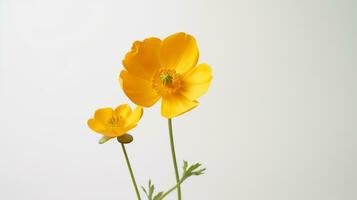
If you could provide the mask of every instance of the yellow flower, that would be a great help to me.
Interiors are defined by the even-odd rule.
[[[99,143],[103,143],[114,137],[119,137],[124,135],[130,130],[136,126],[138,122],[142,117],[143,111],[142,107],[137,106],[133,112],[128,104],[119,105],[114,111],[112,108],[102,108],[95,111],[94,118],[88,119],[88,126],[94,131],[104,136]]]
[[[197,45],[193,36],[183,33],[177,33],[167,37],[162,42],[160,39],[152,37],[144,40],[134,42],[131,51],[127,53],[123,61],[125,69],[120,72],[120,82],[125,94],[136,104],[145,107],[149,107],[156,103],[162,97],[161,108],[161,114],[167,118],[172,118],[182,114],[194,108],[198,105],[196,99],[205,94],[209,87],[212,77],[211,67],[206,64],[201,64],[197,65],[199,54]]]

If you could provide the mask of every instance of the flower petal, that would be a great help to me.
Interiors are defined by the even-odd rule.
[[[111,108],[103,108],[96,110],[96,111],[94,115],[94,119],[95,119],[101,122],[106,123],[113,115],[113,109]]]
[[[134,42],[131,51],[127,53],[122,63],[127,71],[132,74],[146,80],[150,80],[155,70],[160,67],[159,51],[161,42],[161,40],[157,38],[152,37],[144,40],[145,41],[138,41]]]
[[[116,137],[124,135],[130,130],[137,126],[137,124],[131,124],[124,127],[120,128],[117,128],[113,129],[113,132],[116,133],[112,136]]]
[[[137,124],[137,123],[141,118],[143,114],[143,108],[139,106],[138,105],[135,109],[127,119],[127,125],[132,125]]]
[[[183,82],[183,87],[181,91],[182,94],[188,98],[192,100],[195,100],[201,96],[206,93],[210,85],[212,78],[212,70],[210,66],[206,64],[201,64],[196,67],[193,68],[190,72],[186,73],[182,80]]]
[[[121,117],[125,118],[129,117],[132,112],[132,111],[129,105],[127,104],[121,104],[123,105],[119,105],[115,110],[116,111],[114,111],[117,116],[123,116]]]
[[[110,132],[106,126],[101,122],[95,119],[89,119],[87,123],[90,128],[94,131],[103,135],[109,134]]]
[[[153,89],[150,82],[135,76],[124,70],[122,70],[120,74],[120,78],[122,81],[122,86],[125,93],[129,98],[132,101],[136,104],[140,106],[146,107],[150,107],[151,106],[158,101],[160,97],[158,93]]]
[[[178,116],[187,112],[196,107],[199,103],[196,101],[192,101],[185,97],[185,96],[178,94],[174,94],[176,95],[167,96],[163,97],[161,107],[161,115],[167,118],[172,118]]]
[[[181,74],[187,72],[197,64],[198,56],[199,58],[199,53],[195,38],[190,35],[181,32],[169,36],[163,40],[160,50],[161,67],[175,69],[177,73]]]

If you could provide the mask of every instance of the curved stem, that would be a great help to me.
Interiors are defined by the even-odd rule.
[[[138,200],[141,200],[140,194],[138,189],[134,175],[132,169],[129,159],[127,154],[126,149],[123,143],[121,143],[122,149],[123,149],[123,153],[124,153],[128,168],[130,173],[131,179],[135,189],[137,196]]]
[[[175,171],[176,181],[177,185],[174,187],[177,187],[178,196],[178,200],[181,200],[181,194],[180,179],[177,164],[175,150],[173,135],[172,124],[172,120],[171,118],[169,119],[168,120],[169,133],[170,139],[171,151],[172,155],[173,163]]]

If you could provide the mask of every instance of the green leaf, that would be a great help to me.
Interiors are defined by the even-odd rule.
[[[187,170],[188,164],[188,162],[184,160],[183,163],[184,161],[183,169],[184,174]]]
[[[141,187],[142,191],[143,190],[147,197],[149,197],[147,192],[145,188],[142,186]]]
[[[154,193],[155,189],[154,185],[151,183],[151,180],[149,180],[149,200],[152,200],[152,197]]]
[[[198,170],[194,172],[192,172],[193,175],[198,176],[204,174],[204,171],[207,169],[205,168]]]
[[[159,200],[162,196],[164,193],[165,192],[159,192],[156,196],[155,195],[153,200]]]
[[[192,176],[198,176],[204,174],[206,168],[201,168],[202,165],[199,163],[197,163],[190,165],[189,164],[187,161],[183,161],[183,172],[182,176],[179,181],[179,183],[175,185],[165,192],[162,191],[154,195],[155,188],[153,184],[152,184],[150,179],[149,181],[148,187],[147,191],[146,189],[142,187],[149,200],[161,200],[163,199],[172,192],[177,189],[177,187],[181,185],[186,179]]]
[[[187,171],[192,173],[195,169],[199,168],[201,165],[200,163],[196,163],[196,164],[190,166]]]
[[[148,183],[148,187],[146,190],[142,185],[141,187],[144,192],[146,195],[148,199],[149,200],[153,200],[153,197],[155,189],[154,183],[153,185],[150,179]]]

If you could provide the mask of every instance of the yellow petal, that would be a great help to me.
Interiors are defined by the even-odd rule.
[[[123,61],[123,64],[126,70],[130,73],[146,80],[150,80],[153,74],[156,69],[160,68],[159,50],[160,48],[161,40],[157,38],[152,37],[144,40],[145,41],[138,41],[134,42],[131,51],[127,53]]]
[[[140,106],[146,107],[150,107],[151,106],[158,101],[160,97],[158,93],[152,88],[151,82],[148,81],[135,76],[124,70],[122,70],[120,74],[120,79],[122,79],[123,84],[122,86],[125,93],[131,101]]]
[[[192,100],[195,100],[204,94],[205,94],[209,87],[212,79],[212,71],[210,66],[206,64],[201,64],[196,67],[193,68],[190,72],[186,73],[182,80],[183,82],[183,86],[181,92],[183,95]]]
[[[138,105],[128,118],[127,121],[127,125],[137,124],[137,123],[141,118],[143,114],[143,108],[139,106]]]
[[[95,119],[101,122],[106,123],[111,117],[112,119],[113,113],[113,109],[111,108],[104,108],[96,110],[95,114],[94,115],[94,119]]]
[[[132,124],[125,126],[126,127],[118,128],[113,129],[114,134],[113,135],[115,137],[121,136],[124,135],[130,130],[137,126],[137,124]],[[106,135],[110,137],[111,135]]]
[[[196,101],[192,101],[185,97],[185,96],[178,94],[174,94],[176,95],[166,96],[162,98],[161,112],[162,116],[163,116],[167,118],[172,118],[180,115],[184,113],[189,111],[194,108],[198,105],[198,102]]]
[[[89,119],[87,123],[90,128],[94,131],[103,135],[110,134],[110,132],[106,126],[101,122],[95,119]]]
[[[119,83],[121,88],[123,89],[123,77],[122,79],[121,75],[119,75]]]
[[[123,116],[121,117],[125,118],[129,117],[132,112],[132,111],[129,105],[127,104],[122,104],[124,105],[120,105],[114,110],[116,111],[114,111],[117,116]]]
[[[171,35],[164,39],[161,45],[160,51],[160,55],[161,65],[164,68],[168,68],[175,69],[177,73],[183,74],[188,71],[196,65],[199,55],[199,53],[195,38],[182,32]]]

